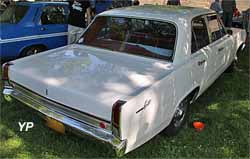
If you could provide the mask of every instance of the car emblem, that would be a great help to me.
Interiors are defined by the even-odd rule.
[[[144,103],[144,106],[137,111],[136,110],[136,114],[147,108],[150,104],[151,103],[151,99],[148,99],[150,100],[146,100]]]

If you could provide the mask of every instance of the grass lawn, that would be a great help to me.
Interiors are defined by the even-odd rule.
[[[189,121],[179,134],[174,137],[167,137],[161,134],[156,137],[137,149],[124,156],[124,158],[135,158],[133,157],[148,158],[156,157],[163,158],[190,157],[215,158],[237,158],[239,157],[250,158],[250,114],[249,83],[250,79],[249,54],[246,50],[244,55],[241,55],[237,70],[233,73],[227,74],[224,73],[191,107]],[[46,127],[42,119],[31,109],[16,101],[12,103],[7,103],[1,99],[0,145],[0,158],[84,158],[93,157],[116,157],[111,148],[98,142],[78,137],[72,134],[60,135]],[[34,128],[27,132],[19,132],[18,121],[31,121],[35,124]],[[205,122],[206,126],[204,131],[199,133],[192,128],[191,122],[195,120],[201,120]]]

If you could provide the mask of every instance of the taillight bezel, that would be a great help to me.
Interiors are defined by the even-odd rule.
[[[3,63],[2,70],[2,80],[5,81],[9,81],[9,66],[13,65],[13,63],[12,62],[8,62],[4,64]]]
[[[112,131],[113,135],[117,136],[115,137],[120,137],[121,133],[120,131],[121,115],[121,109],[122,107],[126,102],[127,101],[119,100],[117,101],[113,104],[112,111]]]

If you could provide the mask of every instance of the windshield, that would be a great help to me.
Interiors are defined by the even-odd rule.
[[[7,23],[16,24],[20,22],[25,15],[28,10],[29,7],[27,6],[15,5],[13,5],[9,7],[0,15],[0,23]]]
[[[152,20],[140,19],[133,18],[113,17],[108,17],[104,16],[102,17],[98,17],[90,27],[85,33],[82,40],[84,45],[87,45],[125,53],[132,54],[149,57],[162,59],[167,60],[171,60],[174,52],[176,37],[176,26],[170,23]]]

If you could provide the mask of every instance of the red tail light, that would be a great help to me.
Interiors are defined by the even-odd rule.
[[[3,64],[2,70],[3,72],[2,79],[5,80],[9,80],[9,66],[14,64],[10,62],[6,62],[8,63]]]
[[[105,129],[106,127],[105,123],[104,122],[100,122],[99,125],[99,127]]]
[[[127,102],[119,100],[117,102],[113,104],[112,113],[112,123],[113,133],[118,136],[119,135],[120,121],[120,114],[122,105],[123,105]]]

